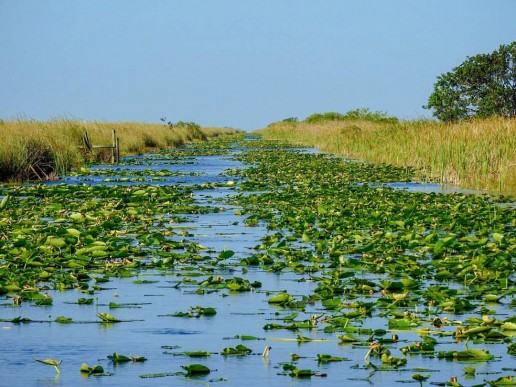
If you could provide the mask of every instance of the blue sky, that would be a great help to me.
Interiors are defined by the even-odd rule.
[[[315,112],[335,111],[342,112],[361,107],[366,107],[409,119],[430,115],[421,106],[425,104],[438,75],[458,65],[469,56],[490,52],[516,39],[516,0],[224,0],[0,0],[0,118],[30,118],[41,120],[63,117],[91,120],[159,122],[161,116],[173,121],[194,121],[203,125],[225,126],[251,130],[263,127],[272,122],[293,116],[302,119]]]

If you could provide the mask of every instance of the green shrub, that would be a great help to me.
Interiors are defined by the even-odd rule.
[[[378,111],[374,111],[374,112],[367,108],[358,108],[360,109],[351,110],[343,114],[336,112],[316,113],[309,116],[305,119],[305,122],[313,124],[316,123],[320,123],[328,121],[339,121],[358,120],[375,122],[382,123],[398,123],[399,121],[396,117],[388,116],[387,112]]]

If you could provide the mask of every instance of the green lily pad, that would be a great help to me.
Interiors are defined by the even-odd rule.
[[[206,366],[201,364],[190,364],[186,366],[182,366],[182,368],[186,370],[188,375],[199,375],[208,374],[212,371]]]

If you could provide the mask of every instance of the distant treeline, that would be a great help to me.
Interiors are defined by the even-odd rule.
[[[305,118],[302,122],[314,124],[330,121],[345,121],[360,120],[381,123],[395,123],[399,122],[398,117],[389,116],[386,112],[380,111],[372,111],[367,108],[358,108],[360,109],[351,110],[345,113],[334,112],[316,113],[312,114]],[[297,117],[288,117],[280,122],[300,122]]]

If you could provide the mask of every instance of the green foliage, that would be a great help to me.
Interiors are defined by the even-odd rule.
[[[508,45],[501,45],[498,50],[488,54],[480,54],[468,58],[460,65],[449,72],[438,76],[433,92],[430,96],[427,104],[424,108],[433,110],[433,115],[443,121],[456,121],[473,117],[483,118],[493,116],[515,117],[516,113],[516,41]]]
[[[299,121],[298,117],[289,117],[284,119],[280,122],[297,122]]]
[[[305,122],[310,123],[318,123],[326,121],[331,121],[342,120],[344,116],[343,114],[336,112],[326,112],[324,113],[315,113],[309,116],[305,119]]]
[[[377,111],[374,112],[367,108],[358,108],[360,109],[351,110],[343,114],[342,113],[334,112],[316,113],[309,116],[305,119],[305,122],[310,123],[319,123],[329,121],[339,121],[358,120],[362,120],[381,123],[397,123],[398,119],[395,117],[388,116],[387,112]]]
[[[175,122],[169,121],[167,122],[166,118],[159,119],[163,122],[166,122],[166,125],[171,129],[178,129],[176,128],[186,129],[189,134],[187,139],[191,140],[196,139],[207,140],[207,136],[202,132],[200,125],[194,122],[189,122],[181,121]]]

